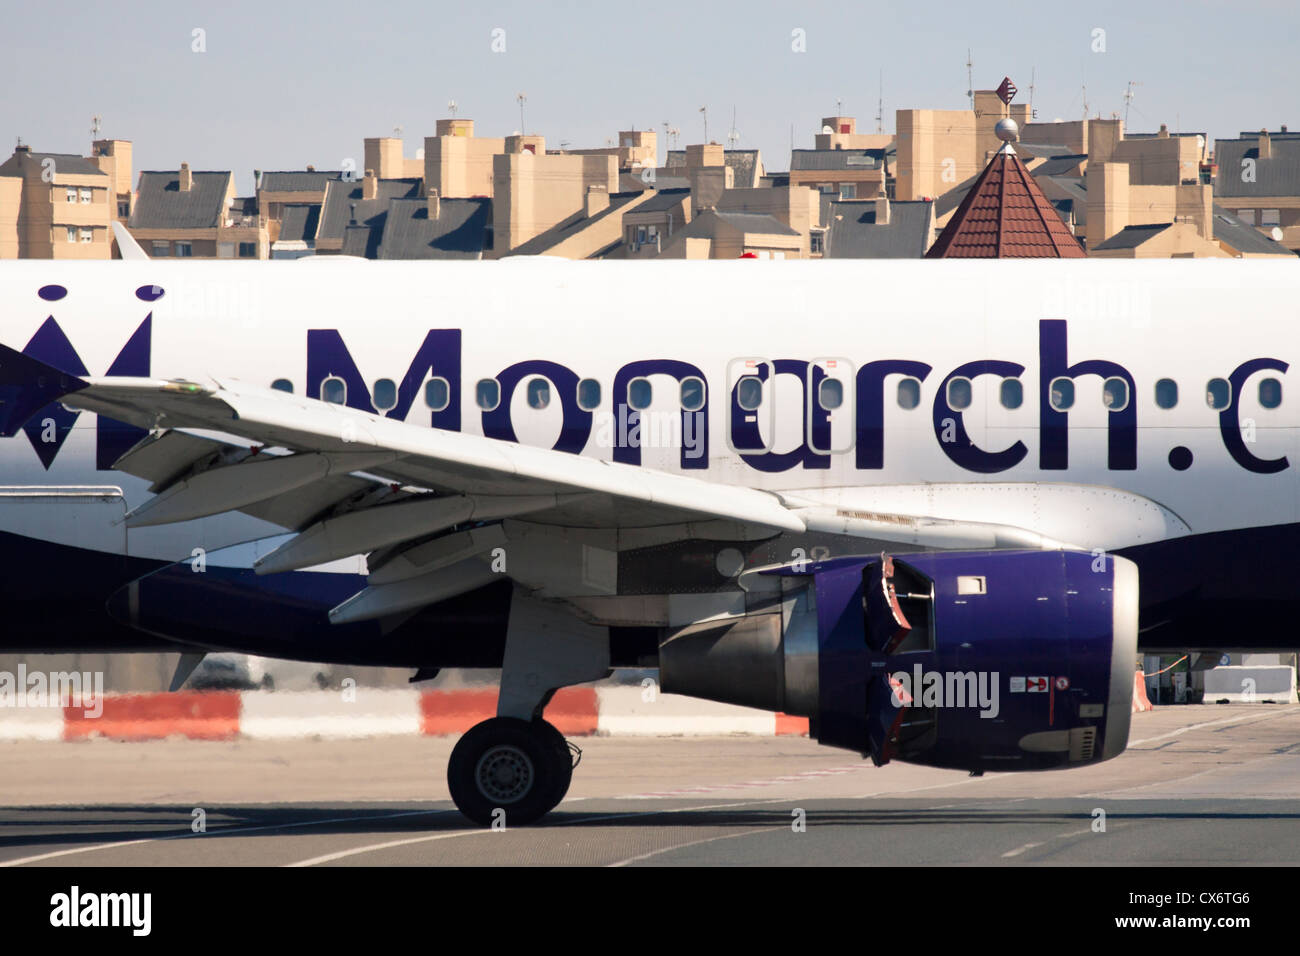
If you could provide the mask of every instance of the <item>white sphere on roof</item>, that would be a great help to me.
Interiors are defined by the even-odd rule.
[[[1014,142],[1018,137],[1019,131],[1018,124],[1013,120],[1009,118],[1005,118],[997,122],[994,128],[995,135],[1002,141],[1007,143]]]

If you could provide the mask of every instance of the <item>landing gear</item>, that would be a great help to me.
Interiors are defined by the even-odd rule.
[[[495,717],[474,726],[462,737],[453,750],[448,767],[448,784],[452,798],[459,810],[472,821],[481,825],[490,825],[498,821],[507,826],[531,823],[556,807],[566,794],[571,781],[574,764],[570,747],[556,728],[539,717],[529,721],[513,717]]]

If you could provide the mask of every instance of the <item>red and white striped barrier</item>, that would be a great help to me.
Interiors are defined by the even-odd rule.
[[[1132,703],[1132,713],[1153,711],[1154,707],[1147,694],[1145,682],[1146,675],[1142,670],[1138,670],[1135,674],[1133,698]]]
[[[340,691],[280,692],[183,692],[104,696],[92,709],[79,706],[0,709],[0,740],[80,740],[97,737],[133,741],[181,737],[202,740],[365,737],[407,734],[458,735],[496,714],[497,690],[420,691],[407,689],[352,688]],[[557,692],[545,710],[545,717],[567,736],[610,735],[808,735],[808,719],[657,693],[637,687],[568,687]]]

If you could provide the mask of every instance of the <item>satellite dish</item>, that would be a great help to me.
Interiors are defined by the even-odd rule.
[[[1276,226],[1271,229],[1271,235],[1274,240],[1280,242],[1284,239],[1284,234],[1281,228]]]
[[[822,134],[832,134],[835,132],[830,125],[823,125]]]

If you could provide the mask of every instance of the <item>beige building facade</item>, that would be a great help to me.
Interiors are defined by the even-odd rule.
[[[118,217],[118,179],[114,157],[83,157],[74,154],[38,153],[21,144],[0,168],[0,256],[22,258],[59,259],[110,259],[113,254],[112,221]],[[110,172],[105,172],[98,160],[107,158]],[[126,175],[129,179],[129,149],[125,150]]]

